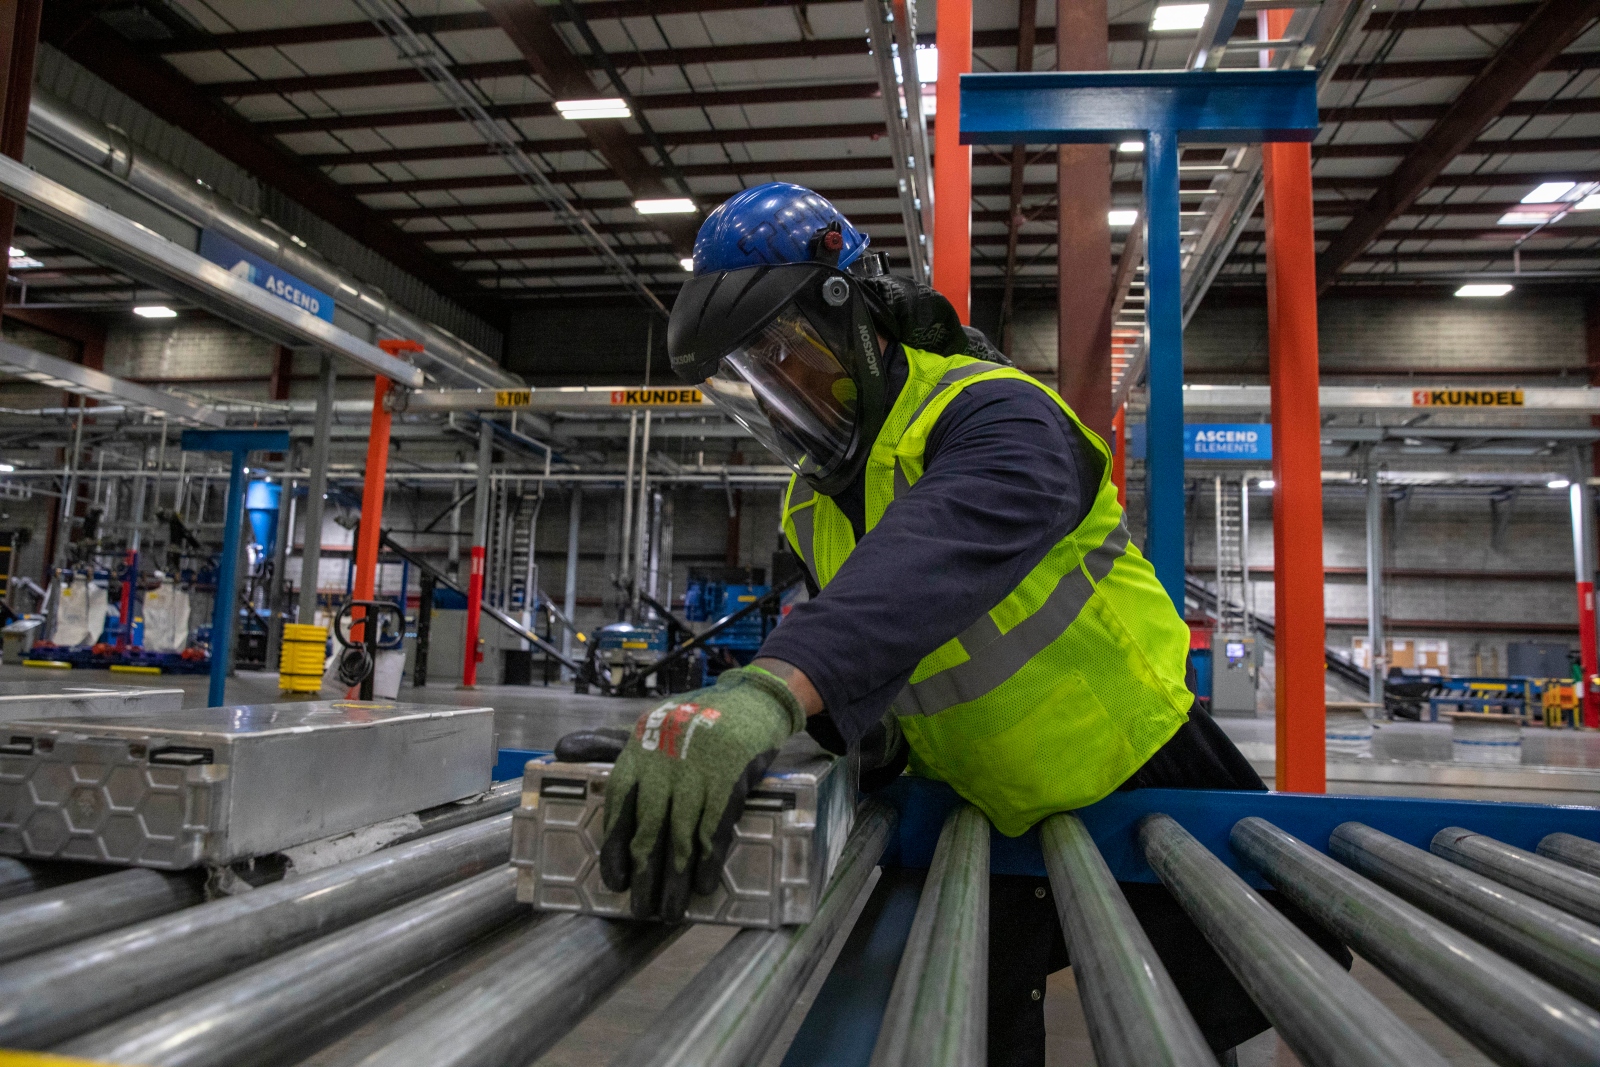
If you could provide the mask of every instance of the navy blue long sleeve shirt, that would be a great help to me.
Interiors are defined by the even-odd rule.
[[[864,534],[864,476],[834,498],[855,529],[858,544],[832,581],[816,597],[795,607],[765,642],[759,653],[802,669],[821,695],[826,712],[846,742],[855,741],[877,722],[908,681],[917,663],[999,603],[1091,510],[1101,475],[1101,457],[1048,395],[1028,382],[1000,380],[973,384],[954,396],[929,435],[923,477],[890,505],[876,527]],[[896,396],[906,377],[904,357],[896,352],[889,385]]]

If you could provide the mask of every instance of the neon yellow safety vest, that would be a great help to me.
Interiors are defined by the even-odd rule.
[[[1094,505],[1083,522],[1059,542],[1007,596],[959,635],[922,659],[893,706],[910,745],[912,773],[947,781],[1008,836],[1018,836],[1048,814],[1086,806],[1110,794],[1185,723],[1192,698],[1183,681],[1190,635],[1148,562],[1131,541],[1110,475],[1111,455],[1105,443],[1083,425],[1057,394],[1020,371],[964,356],[943,357],[906,347],[909,377],[872,447],[865,471],[865,529],[870,532],[898,495],[920,480],[928,436],[954,395],[978,382],[1012,379],[1033,383],[1055,401],[1101,455],[1103,471]],[[850,521],[831,500],[792,477],[784,504],[784,532],[820,587],[829,584],[856,545]],[[907,610],[938,610],[938,590],[907,590]]]

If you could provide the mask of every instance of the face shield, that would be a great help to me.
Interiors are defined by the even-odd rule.
[[[851,453],[857,430],[857,387],[838,356],[797,308],[791,304],[755,335],[722,358],[716,374],[703,383],[709,398],[802,476],[825,478]]]
[[[810,263],[775,267],[758,267],[698,276],[689,283],[675,304],[668,337],[675,370],[685,381],[697,382],[714,403],[822,494],[841,492],[857,476],[885,415],[883,364],[867,305],[853,278],[823,264]]]

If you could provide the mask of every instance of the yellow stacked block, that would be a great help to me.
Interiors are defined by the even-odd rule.
[[[327,636],[326,627],[306,624],[285,624],[284,628],[280,666],[280,690],[293,693],[312,693],[320,690],[324,667]]]

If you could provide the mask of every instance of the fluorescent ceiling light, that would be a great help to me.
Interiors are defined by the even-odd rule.
[[[1497,220],[1497,225],[1510,226],[1534,226],[1548,222],[1558,214],[1565,210],[1566,205],[1554,204],[1556,205],[1536,205],[1507,212]]]
[[[1542,183],[1520,200],[1525,204],[1549,204],[1558,202],[1575,188],[1576,183],[1569,181],[1556,181]]]
[[[1572,206],[1572,210],[1577,211],[1587,211],[1600,210],[1600,193],[1592,193]]]
[[[1555,490],[1568,489],[1571,484],[1569,480],[1565,478],[1557,478],[1547,482],[1547,488]]]
[[[936,82],[938,75],[938,50],[936,45],[920,45],[915,48],[915,52],[918,81],[922,83]]]
[[[21,249],[12,248],[8,266],[13,270],[21,270],[38,268],[43,266],[42,261],[28,255]]]
[[[1206,3],[1191,3],[1187,4],[1167,4],[1156,7],[1150,26],[1152,32],[1186,31],[1199,30],[1203,25],[1210,5]]]
[[[1118,145],[1118,151],[1125,153],[1141,153],[1146,149],[1143,141],[1131,141],[1123,142]]]
[[[687,198],[660,198],[658,199],[638,199],[634,201],[634,208],[642,214],[681,214],[692,213],[696,211],[696,206],[692,200]]]
[[[28,256],[26,250],[13,246],[9,246],[9,256],[12,258],[20,258]]]
[[[1501,297],[1512,291],[1513,286],[1509,284],[1497,283],[1469,283],[1461,286],[1454,295],[1458,297]]]
[[[177,317],[177,312],[171,308],[163,305],[152,305],[148,306],[139,306],[132,308],[135,314],[142,317],[152,319],[162,319],[173,318]]]
[[[693,272],[694,268],[694,261],[692,257],[685,257],[680,259],[680,265],[682,269],[689,272]]]
[[[14,465],[7,463],[0,463],[0,472],[7,473],[15,471]]]
[[[1275,480],[1270,478],[1258,480],[1257,484],[1259,489],[1268,490],[1275,489]]]
[[[599,98],[559,101],[554,105],[560,115],[570,120],[610,119],[631,118],[631,110],[622,98]]]
[[[1134,209],[1114,209],[1109,211],[1108,216],[1109,224],[1113,227],[1131,227],[1138,218],[1138,211]]]

